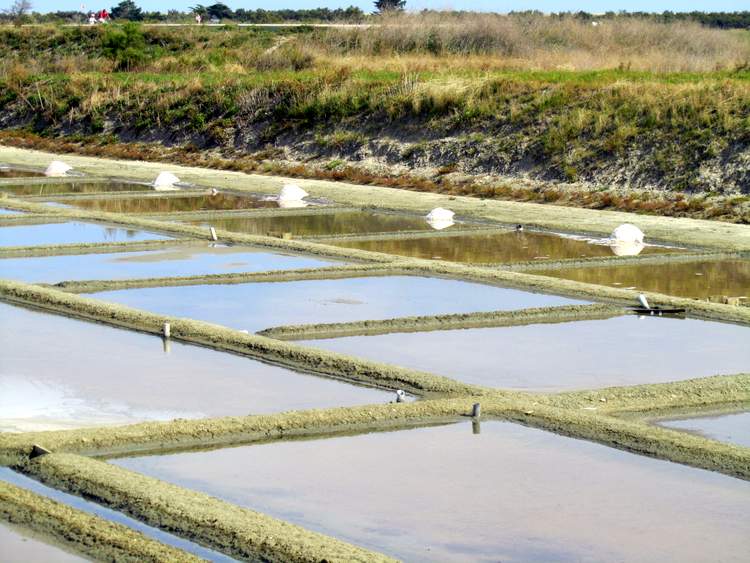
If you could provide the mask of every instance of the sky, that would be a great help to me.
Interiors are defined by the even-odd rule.
[[[502,12],[533,9],[545,12],[574,11],[582,10],[593,13],[622,10],[662,12],[666,10],[677,11],[735,11],[750,10],[750,5],[747,0],[705,0],[688,2],[684,0],[498,0],[431,1],[425,0],[407,0],[407,8],[416,9],[431,8]],[[272,3],[249,0],[223,0],[230,8],[260,9],[300,9],[322,7],[334,8],[352,5],[357,6],[367,12],[372,11],[372,0],[277,0]],[[78,10],[83,2],[89,10],[116,5],[120,0],[31,0],[34,12]],[[148,11],[176,9],[187,11],[188,7],[198,3],[209,5],[217,0],[134,0],[139,6]],[[5,4],[9,6],[13,0],[0,0],[0,5]]]

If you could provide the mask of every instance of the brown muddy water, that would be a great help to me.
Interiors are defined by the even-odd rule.
[[[614,256],[615,250],[608,245],[556,234],[538,233],[525,231],[480,235],[464,235],[411,239],[397,239],[370,241],[339,241],[330,243],[338,246],[385,253],[415,258],[443,260],[467,263],[499,263],[522,262],[536,260],[554,260]],[[658,246],[645,246],[639,254],[649,254],[679,251],[678,249]]]
[[[98,298],[170,316],[193,318],[252,332],[275,326],[298,324],[345,322],[410,316],[473,312],[575,304],[581,302],[561,297],[453,280],[410,276],[390,276],[306,281],[146,288],[104,292],[93,295]]]
[[[234,559],[156,528],[144,524],[117,511],[103,507],[93,502],[85,500],[77,496],[54,489],[24,475],[17,473],[6,467],[0,467],[0,480],[69,506],[80,511],[126,526],[162,543],[181,549],[209,561],[219,563],[232,563]],[[21,551],[25,546],[17,546],[13,544],[4,545],[1,524],[0,527],[0,555],[4,554],[3,549],[7,550],[8,558],[0,557],[0,561],[15,563],[26,563],[27,551]],[[52,557],[54,553],[50,550],[48,559],[38,559],[40,563],[55,562],[59,560]],[[72,555],[67,559],[59,559],[60,562],[90,560]]]
[[[277,208],[277,201],[271,201],[258,197],[237,195],[226,193],[219,193],[215,195],[194,195],[159,197],[155,196],[144,197],[100,199],[81,199],[65,201],[63,206],[80,208],[91,211],[123,213],[160,213],[202,211],[218,211],[265,208]]]
[[[518,561],[741,562],[750,550],[750,483],[741,480],[508,423],[493,421],[481,422],[480,434],[474,434],[470,421],[446,426],[303,441],[289,441],[219,450],[113,460],[115,464],[241,505],[407,561]]]
[[[627,315],[608,319],[548,324],[359,336],[301,342],[307,345],[448,376],[467,383],[504,388],[553,391],[665,382],[713,375],[746,372],[750,370],[750,328],[705,321]]]
[[[733,297],[744,296],[750,298],[750,260],[744,259],[730,260],[668,263],[655,265],[631,265],[540,271],[534,273],[588,283],[625,288],[630,288],[690,298],[707,298],[711,296],[722,295]]]
[[[15,562],[22,563],[68,563],[90,561],[85,558],[70,552],[65,547],[51,543],[47,540],[28,530],[17,526],[12,526],[0,521],[0,561],[11,563]]]
[[[103,192],[144,191],[153,189],[146,184],[133,182],[107,181],[96,182],[72,180],[68,182],[56,182],[27,184],[5,185],[0,185],[0,193],[4,192],[10,195],[17,196],[48,196],[64,194],[79,194]]]
[[[389,402],[393,394],[321,377],[304,374],[239,356],[174,342],[165,342],[159,337],[104,326],[0,303],[0,431],[35,431],[162,420],[270,413],[291,410]]]
[[[0,166],[0,178],[16,178],[39,177],[43,177],[44,173],[40,171],[25,169],[15,168],[4,166]]]
[[[66,221],[68,222],[5,226],[0,227],[0,247],[44,245],[97,243],[114,242],[132,242],[148,240],[157,240],[173,238],[169,236],[141,230],[104,224],[75,221]]]
[[[240,246],[231,246],[208,243],[197,243],[193,245],[174,245],[148,251],[0,259],[0,277],[34,283],[50,283],[75,280],[101,280],[206,275],[257,271],[323,267],[337,264],[315,258],[262,251]]]
[[[700,416],[682,416],[678,418],[659,420],[656,424],[668,428],[692,433],[716,440],[750,448],[750,411]]]
[[[413,215],[402,215],[382,212],[360,211],[344,211],[335,213],[315,214],[296,214],[285,216],[246,218],[227,218],[210,221],[210,225],[223,230],[258,235],[266,235],[270,233],[291,233],[293,237],[361,234],[383,232],[412,231],[422,231],[431,229],[425,218]],[[208,225],[207,221],[191,221],[190,224]]]

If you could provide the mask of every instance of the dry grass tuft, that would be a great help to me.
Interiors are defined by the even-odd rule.
[[[597,25],[572,17],[561,17],[458,13],[429,13],[425,14],[404,14],[382,18],[379,27],[332,29],[318,35],[319,46],[331,54],[358,57],[412,57],[419,54],[423,65],[430,63],[423,55],[435,57],[472,57],[472,64],[494,68],[553,70],[589,70],[607,68],[621,68],[659,72],[706,71],[737,68],[750,61],[750,43],[741,35],[704,27],[696,23],[687,22],[664,24],[632,18],[614,19],[601,22]],[[410,59],[410,65],[419,64],[419,59]]]

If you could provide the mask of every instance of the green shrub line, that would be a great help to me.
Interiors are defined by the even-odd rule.
[[[5,520],[14,525],[19,525],[43,535],[96,560],[107,561],[166,563],[196,562],[204,560],[179,549],[171,547],[147,537],[141,533],[128,527],[73,508],[25,489],[0,480],[0,520]]]
[[[511,311],[504,310],[474,313],[408,317],[401,317],[383,320],[371,320],[350,322],[276,326],[257,332],[258,335],[285,341],[295,341],[336,338],[346,336],[365,336],[396,333],[437,331],[473,328],[481,328],[560,323],[582,320],[605,319],[627,314],[627,309],[610,305],[594,304],[520,309]]]

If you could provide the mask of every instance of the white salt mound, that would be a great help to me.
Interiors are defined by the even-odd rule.
[[[644,238],[644,233],[637,227],[631,224],[626,223],[619,226],[612,232],[611,239],[615,242],[635,242],[642,243]]]
[[[427,219],[427,222],[430,227],[435,230],[442,230],[451,227],[456,223],[451,219],[441,219],[435,220],[431,219]]]
[[[173,185],[181,181],[178,177],[172,173],[164,171],[163,170],[156,178],[152,184],[155,190],[174,190],[178,189]]]
[[[277,203],[278,203],[279,208],[289,209],[294,208],[303,208],[309,206],[308,202],[301,200],[285,200],[279,199]]]
[[[44,172],[45,176],[52,177],[60,177],[66,175],[68,171],[72,170],[72,167],[64,162],[55,160],[50,163]]]
[[[283,187],[279,194],[279,198],[278,198],[280,202],[297,201],[301,200],[305,197],[309,195],[307,192],[298,186],[293,184],[288,184],[283,186]]]
[[[635,241],[631,242],[626,242],[613,240],[611,244],[609,245],[614,255],[619,256],[634,256],[639,254],[645,246],[642,242]]]
[[[453,211],[439,207],[432,210],[426,217],[428,221],[453,221],[454,213]]]

